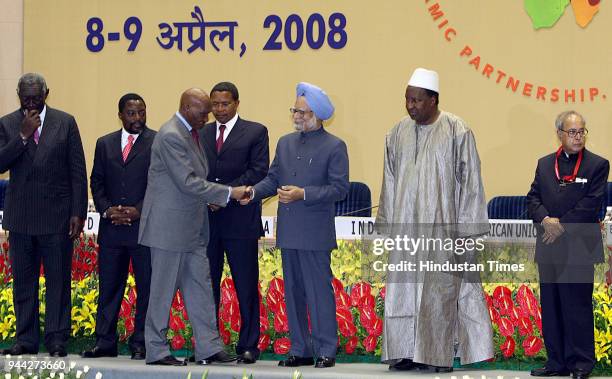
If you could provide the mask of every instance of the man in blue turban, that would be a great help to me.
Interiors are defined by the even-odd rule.
[[[246,187],[251,195],[250,201],[256,201],[278,194],[277,246],[281,249],[291,347],[288,358],[280,362],[278,366],[291,367],[310,365],[321,368],[334,366],[337,342],[337,329],[335,299],[331,283],[332,275],[330,266],[331,250],[337,247],[335,231],[335,202],[345,199],[349,189],[348,172],[349,165],[346,145],[342,140],[327,132],[323,126],[323,121],[332,117],[334,108],[327,94],[319,87],[306,83],[300,83],[297,87],[297,98],[291,111],[296,132],[284,136],[278,141],[275,157],[266,178],[253,187]],[[307,327],[309,314],[312,330]],[[246,204],[250,200],[244,200],[240,202]]]

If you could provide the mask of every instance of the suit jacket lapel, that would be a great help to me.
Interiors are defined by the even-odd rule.
[[[123,163],[122,148],[121,144],[122,130],[119,130],[119,131],[115,133],[111,139],[110,144],[110,151],[107,153],[111,159],[116,160],[120,161],[118,162]]]
[[[213,122],[206,125],[203,131],[200,132],[201,140],[204,144],[204,149],[209,149],[217,156],[216,147],[216,122]]]
[[[201,164],[207,169],[207,166],[203,151],[200,146],[197,145],[193,138],[191,134],[183,124],[179,118],[174,115],[175,121],[175,125],[178,129],[181,134],[186,139],[187,145],[191,147],[192,151],[198,158]],[[203,143],[200,141],[200,145]]]
[[[39,137],[39,143],[36,145],[32,139],[32,145],[35,145],[29,148],[35,148],[35,152],[34,161],[37,162],[41,160],[41,159],[45,159],[45,155],[50,146],[54,145],[56,140],[57,140],[56,136],[58,132],[58,128],[57,121],[53,109],[47,106],[47,111],[44,122],[43,126],[42,131]]]
[[[222,145],[221,151],[217,154],[220,156],[226,151],[243,136],[246,131],[246,129],[240,119],[239,117],[234,126]],[[215,146],[216,148],[216,143]]]

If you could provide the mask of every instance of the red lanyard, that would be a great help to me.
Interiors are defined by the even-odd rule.
[[[576,178],[583,156],[583,150],[581,150],[578,154],[577,162],[576,162],[572,175],[568,175],[564,176],[561,179],[559,172],[558,158],[563,150],[560,146],[556,153],[555,166],[555,170],[556,176],[559,181],[568,182],[574,182]]]

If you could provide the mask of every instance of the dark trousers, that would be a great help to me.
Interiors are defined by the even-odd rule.
[[[546,368],[553,370],[569,370],[580,369],[590,372],[594,366],[595,358],[592,294],[593,290],[594,269],[593,265],[574,266],[539,264],[541,306],[542,306],[542,330],[548,358]]]
[[[101,246],[98,255],[99,283],[99,293],[96,323],[96,345],[106,349],[115,348],[118,340],[117,329],[118,315],[124,295],[129,269],[130,258],[135,278],[137,295],[134,332],[130,338],[129,343],[131,349],[144,349],[145,345],[144,338],[144,329],[149,299],[151,276],[151,258],[149,248],[139,245],[125,247],[109,247]]]
[[[259,278],[258,265],[258,239],[227,239],[211,237],[207,250],[207,254],[210,266],[211,278],[216,308],[216,315],[218,320],[220,297],[220,284],[223,270],[224,258],[224,252],[227,257],[237,294],[241,319],[241,325],[239,339],[236,348],[236,353],[241,354],[248,350],[257,357],[259,355],[258,344],[260,323],[258,282]]]
[[[69,338],[71,325],[71,265],[73,245],[67,234],[29,235],[10,232],[9,237],[11,262],[13,277],[13,298],[16,320],[16,342],[29,349],[37,351],[40,337],[39,308],[39,281],[41,260],[44,266],[46,289],[45,302],[46,306],[44,339],[47,349],[56,345],[65,346]]]
[[[332,286],[331,255],[331,251],[313,251],[282,249],[281,253],[289,329],[291,344],[290,354],[302,357],[311,357],[316,356],[335,357],[337,348],[337,327],[335,298]],[[309,331],[308,322],[308,314],[310,318],[312,332]]]

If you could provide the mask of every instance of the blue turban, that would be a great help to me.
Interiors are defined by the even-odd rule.
[[[304,96],[308,104],[317,117],[322,120],[326,120],[332,117],[334,112],[334,108],[328,96],[321,88],[306,82],[302,82],[297,85],[296,92],[297,96]]]

